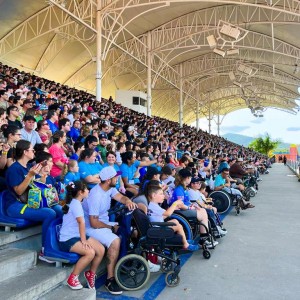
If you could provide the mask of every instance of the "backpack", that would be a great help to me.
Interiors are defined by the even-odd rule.
[[[56,189],[50,185],[37,181],[33,181],[29,184],[30,188],[28,192],[28,197],[27,206],[31,208],[36,209],[48,207],[49,208],[55,205],[57,205],[59,200]]]

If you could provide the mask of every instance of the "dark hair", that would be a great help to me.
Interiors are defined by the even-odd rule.
[[[85,158],[89,158],[93,155],[94,151],[94,149],[90,149],[88,148],[84,150],[83,150],[80,155],[79,160],[79,161],[83,161]]]
[[[82,181],[79,181],[79,180],[72,183],[72,182],[66,186],[66,197],[65,199],[66,203],[63,207],[62,209],[64,214],[67,214],[69,210],[69,205],[73,198],[77,196],[78,192],[83,191],[86,189],[87,189],[87,185]]]
[[[61,131],[62,127],[63,126],[64,126],[69,122],[71,124],[70,120],[67,118],[62,118],[64,119],[60,119],[58,122],[59,128]]]
[[[51,157],[52,159],[52,155],[49,153],[44,151],[40,151],[36,153],[35,159],[36,163],[38,163],[42,162],[46,160],[46,161],[50,159]]]
[[[21,158],[22,158],[23,155],[25,150],[28,150],[30,148],[31,144],[29,141],[25,140],[21,140],[17,142],[14,155],[15,159],[17,160]]]
[[[125,144],[121,142],[118,142],[116,145],[116,150],[120,150]]]
[[[54,109],[48,111],[46,119],[50,119],[56,114],[56,110],[52,110]]]
[[[205,182],[201,182],[199,190],[207,188],[206,187],[206,183]]]
[[[37,131],[41,129],[43,125],[46,121],[47,120],[39,120],[37,123]]]
[[[85,146],[83,145],[85,144],[80,141],[76,141],[74,144],[74,149],[76,153],[78,150],[79,149],[83,146]]]
[[[110,153],[111,154],[115,156],[116,158],[116,153],[113,151],[108,151],[106,154],[106,159]]]
[[[87,149],[91,143],[96,142],[98,143],[98,141],[97,137],[96,137],[92,135],[88,135],[85,139],[85,143],[84,144]]]
[[[34,149],[36,153],[40,152],[44,152],[48,147],[45,143],[41,143],[39,144],[35,144]]]
[[[0,116],[4,114],[5,112],[6,114],[6,110],[4,108],[0,107]]]
[[[17,131],[21,129],[20,128],[14,125],[8,125],[4,124],[7,126],[2,126],[1,129],[3,132],[4,137],[7,138],[9,137],[9,134],[13,134],[12,135],[16,134]]]
[[[162,189],[159,185],[155,185],[151,184],[152,185],[148,185],[147,190],[147,195],[145,194],[148,201],[149,202],[151,197],[153,196],[151,195],[157,192],[160,190],[162,190]]]
[[[59,139],[63,137],[65,134],[63,131],[59,130],[55,132],[52,136],[52,140],[54,144],[59,142]]]
[[[129,159],[130,161],[133,157],[133,151],[129,151],[125,152],[121,154],[122,162],[126,164],[127,164]]]

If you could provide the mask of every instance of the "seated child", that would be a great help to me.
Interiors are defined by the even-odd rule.
[[[75,160],[71,160],[70,158],[68,166],[68,173],[65,175],[64,180],[64,184],[69,184],[70,182],[74,182],[80,180],[80,176],[78,162]]]
[[[64,213],[62,225],[59,238],[59,246],[62,251],[78,253],[81,257],[75,265],[72,272],[67,280],[67,283],[70,288],[75,290],[84,288],[83,287],[78,279],[79,274],[91,263],[90,271],[83,272],[90,289],[95,289],[95,277],[97,269],[102,260],[105,251],[104,246],[94,239],[86,235],[85,227],[84,214],[81,201],[88,196],[89,192],[84,182],[80,181],[75,181],[74,183],[70,183],[67,187],[66,205],[63,208]]]
[[[164,222],[164,219],[172,215],[174,211],[184,205],[182,201],[178,200],[173,203],[167,210],[162,209],[159,204],[162,204],[164,200],[164,193],[161,187],[157,186],[150,186],[148,192],[148,201],[149,201],[147,213],[151,222]],[[183,244],[183,248],[188,250],[193,251],[199,250],[199,246],[191,244],[187,241],[185,233],[181,224],[179,224],[178,220],[172,219],[168,221],[177,224],[171,227],[174,231],[182,236]]]
[[[222,236],[226,235],[227,231],[222,228],[221,228],[217,213],[217,209],[208,203],[206,202],[206,198],[204,194],[205,193],[206,185],[204,182],[201,182],[199,177],[193,177],[191,180],[190,187],[192,187],[188,190],[189,198],[193,200],[197,200],[198,205],[206,210],[208,215],[210,218],[213,225],[215,225],[218,232],[220,236]]]

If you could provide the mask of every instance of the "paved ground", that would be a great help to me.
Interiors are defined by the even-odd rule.
[[[299,236],[300,230],[300,221],[298,215],[300,211],[300,184],[289,169],[281,164],[275,164],[268,175],[263,176],[258,195],[252,201],[257,207],[241,212],[240,216],[235,216],[233,209],[224,221],[229,234],[221,240],[219,244],[213,252],[210,260],[204,260],[201,253],[196,253],[191,256],[184,265],[180,274],[182,283],[176,288],[164,288],[164,280],[163,275],[152,276],[151,281],[145,290],[134,292],[127,292],[122,296],[113,299],[173,299],[223,299],[238,300],[263,299],[300,299],[300,240]],[[104,293],[103,287],[97,290],[97,299],[111,299],[111,295]]]

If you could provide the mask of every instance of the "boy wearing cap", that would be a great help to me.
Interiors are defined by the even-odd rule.
[[[109,222],[108,210],[111,208],[111,199],[113,198],[117,201],[124,204],[130,210],[136,209],[136,205],[128,198],[119,193],[115,187],[117,182],[117,178],[121,173],[117,173],[113,167],[109,166],[102,169],[99,174],[101,182],[91,189],[89,196],[83,202],[83,207],[85,216],[86,230],[88,235],[96,239],[105,246],[107,247],[107,257],[108,261],[107,266],[107,278],[105,286],[108,291],[112,294],[117,295],[122,293],[114,278],[114,270],[118,258],[120,247],[120,238],[115,234],[118,230],[119,226],[115,223]]]
[[[102,161],[105,163],[107,162],[106,156],[107,152],[106,146],[107,142],[107,138],[108,138],[106,134],[105,133],[101,133],[99,136],[99,144],[96,148],[96,151],[100,153]]]

